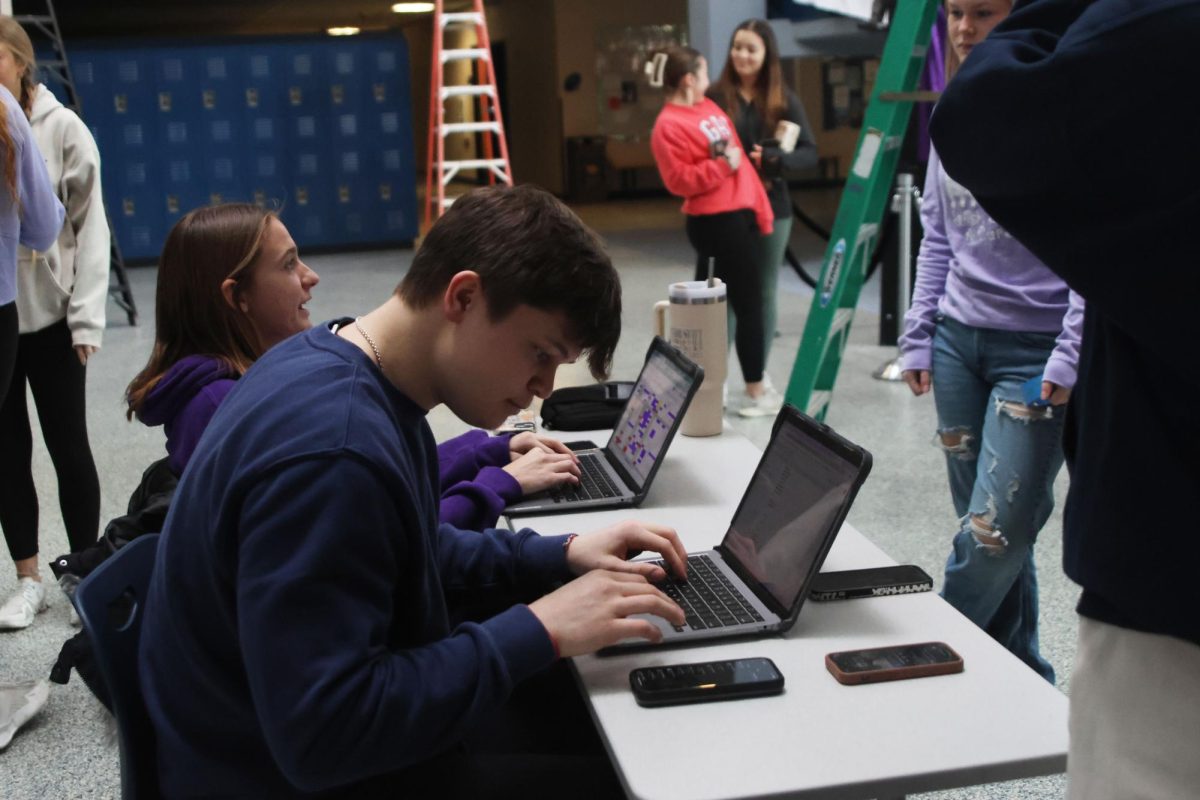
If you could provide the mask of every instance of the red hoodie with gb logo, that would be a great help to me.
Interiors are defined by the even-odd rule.
[[[708,215],[744,209],[753,210],[762,235],[771,234],[774,218],[766,191],[738,137],[731,120],[717,104],[707,98],[694,106],[684,106],[672,103],[665,104],[656,121],[651,140],[652,151],[665,186],[671,193],[684,198],[683,213],[690,215]],[[734,171],[723,155],[727,146],[743,149],[742,163]]]

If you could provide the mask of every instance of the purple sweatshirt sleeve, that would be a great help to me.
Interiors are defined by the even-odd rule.
[[[1044,372],[1044,380],[1068,389],[1074,388],[1076,380],[1084,313],[1084,299],[1072,290],[1069,294],[1068,310],[1064,316],[1062,330],[1057,339],[1055,348],[1047,362]]]
[[[920,211],[924,234],[917,260],[916,276],[910,308],[905,316],[904,330],[898,342],[903,369],[930,370],[932,359],[932,343],[940,301],[946,290],[946,282],[953,253],[948,239],[943,211],[943,199],[941,195],[940,166],[936,152],[931,150]]]
[[[439,521],[469,531],[493,527],[506,505],[522,497],[519,483],[499,466],[510,462],[509,444],[510,436],[490,436],[482,430],[473,430],[438,445],[441,493],[439,508]]]

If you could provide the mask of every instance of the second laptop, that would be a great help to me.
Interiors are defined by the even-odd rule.
[[[580,461],[581,479],[578,485],[564,485],[549,491],[537,493],[508,506],[504,513],[509,515],[569,512],[639,505],[645,498],[656,473],[703,378],[703,369],[660,337],[655,337],[649,348],[644,365],[622,414],[605,447],[575,452]]]

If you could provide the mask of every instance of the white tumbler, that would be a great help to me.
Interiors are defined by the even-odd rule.
[[[711,436],[721,434],[723,426],[723,389],[726,376],[728,352],[726,287],[720,279],[714,279],[712,287],[702,280],[669,284],[668,301],[659,301],[654,305],[656,333],[664,338],[703,368],[704,378],[681,424],[680,431],[687,436]]]

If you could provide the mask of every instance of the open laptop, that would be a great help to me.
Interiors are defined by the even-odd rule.
[[[678,629],[662,618],[644,614],[664,632],[662,642],[655,644],[639,638],[619,643],[610,650],[677,644],[717,638],[785,632],[792,627],[858,491],[870,471],[872,460],[870,453],[787,404],[777,418],[769,442],[722,542],[711,551],[689,554],[687,581],[668,580],[658,586],[685,609],[688,624]]]
[[[604,448],[576,450],[582,474],[579,485],[566,484],[549,491],[537,493],[508,506],[504,513],[510,515],[581,511],[639,505],[644,499],[689,405],[703,378],[702,368],[659,336],[650,345],[643,368],[632,390],[624,410]]]

